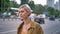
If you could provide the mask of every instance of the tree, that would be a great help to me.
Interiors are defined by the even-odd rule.
[[[1,9],[1,0],[0,1],[0,11]]]
[[[10,8],[13,7],[14,8],[18,8],[19,7],[19,3],[18,5],[16,1],[15,3],[15,0],[13,0],[9,2],[10,4]],[[11,10],[8,12],[11,12],[12,15],[15,15],[15,11]]]
[[[55,9],[51,7],[48,7],[47,10],[49,12],[48,16],[49,14],[49,16],[54,15],[55,11]]]
[[[55,17],[59,17],[59,13],[60,14],[58,9],[57,11],[56,9],[55,16]]]
[[[9,6],[9,0],[1,0],[1,9],[4,10],[8,8]]]
[[[47,10],[49,12],[49,16],[54,15],[52,16],[58,17],[59,13],[59,11],[54,9],[53,7],[48,7]]]
[[[37,4],[36,6],[35,4],[35,10],[36,12],[34,13],[41,14],[45,11],[45,6],[44,8],[41,4]]]
[[[1,10],[0,13],[2,13],[6,11],[7,11],[7,10],[9,7],[9,0],[0,0],[0,4],[1,8],[0,6]]]
[[[14,1],[10,1],[10,7],[18,8],[19,6],[19,4],[18,4]]]
[[[36,9],[35,8],[35,6],[34,1],[31,1],[28,3],[32,10]]]
[[[35,13],[35,6],[34,1],[30,1],[28,4],[31,8],[33,11],[32,13]]]
[[[24,4],[28,4],[28,1],[30,0],[21,0],[21,5]]]

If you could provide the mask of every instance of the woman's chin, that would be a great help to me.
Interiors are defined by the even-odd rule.
[[[27,18],[21,18],[21,20],[25,20]]]
[[[23,21],[22,17],[21,20],[22,21]]]

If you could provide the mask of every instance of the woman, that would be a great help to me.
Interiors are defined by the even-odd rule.
[[[20,6],[18,12],[19,10],[19,16],[20,16],[22,21],[23,21],[19,26],[17,30],[17,34],[43,34],[43,31],[40,25],[40,24],[37,23],[31,20],[29,16],[30,16],[31,12],[32,12],[30,7],[26,4],[24,4]]]

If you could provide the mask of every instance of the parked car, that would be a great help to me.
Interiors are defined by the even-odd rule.
[[[40,24],[44,24],[45,23],[44,18],[35,18],[34,21],[39,23]]]
[[[40,24],[44,24],[45,22],[44,18],[45,20],[45,16],[41,14],[42,15],[38,15],[34,20],[34,21],[39,23]]]
[[[59,20],[60,22],[60,17]]]
[[[0,12],[0,18],[4,17],[3,16]]]
[[[50,16],[49,19],[50,20],[54,21],[55,19],[55,17],[54,16]]]

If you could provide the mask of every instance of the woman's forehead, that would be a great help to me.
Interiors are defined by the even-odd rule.
[[[24,11],[24,8],[19,8],[18,12],[19,11]]]

